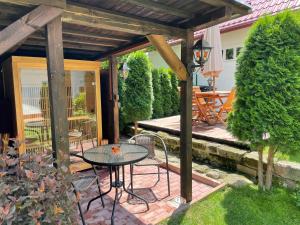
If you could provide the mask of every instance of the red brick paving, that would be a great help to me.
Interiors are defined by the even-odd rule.
[[[171,195],[167,197],[167,190],[166,175],[161,175],[161,181],[154,186],[158,177],[156,175],[136,176],[134,178],[134,187],[135,193],[139,193],[143,197],[149,201],[150,210],[145,212],[146,208],[146,204],[137,204],[137,200],[133,199],[128,200],[128,195],[123,191],[122,196],[120,200],[120,204],[117,204],[115,212],[115,225],[142,225],[155,224],[171,215],[177,208],[171,200],[180,195],[180,177],[177,173],[170,172]],[[115,193],[114,187],[113,189],[108,195],[104,196],[105,208],[102,207],[100,199],[93,202],[89,211],[85,213],[85,219],[87,224],[92,225],[109,225],[111,216],[113,200]],[[193,200],[198,200],[211,191],[212,191],[213,187],[207,185],[193,180]],[[101,188],[103,192],[109,189],[109,175],[108,170],[104,169],[99,172],[99,174],[101,181]],[[86,208],[88,200],[97,195],[96,187],[92,187],[88,194],[82,194],[82,204],[84,211]],[[157,171],[154,167],[135,167],[135,172]],[[129,169],[127,165],[126,170],[126,185],[128,185],[129,173]],[[83,174],[88,174],[92,171],[87,171]]]

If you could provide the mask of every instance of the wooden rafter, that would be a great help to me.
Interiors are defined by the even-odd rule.
[[[106,10],[95,7],[87,7],[80,4],[68,4],[64,12],[63,17],[63,22],[71,24],[81,25],[100,29],[104,29],[134,34],[138,35],[159,34],[165,35],[171,37],[181,37],[184,32],[184,29],[179,28],[148,21],[144,18],[126,15],[119,13]]]
[[[167,42],[164,36],[160,35],[148,35],[147,37],[150,42],[157,50],[166,62],[170,67],[177,75],[180,80],[186,80],[188,76],[188,74],[187,70],[185,66],[181,61],[172,48]]]
[[[64,48],[74,49],[92,51],[100,51],[98,52],[106,51],[108,48],[101,46],[93,46],[84,44],[64,43]],[[38,40],[31,38],[24,42],[25,45],[38,46],[46,46],[46,41],[42,40]]]
[[[65,8],[66,4],[66,1],[64,0],[0,0],[0,2],[5,3],[13,4],[23,6],[27,6],[32,5],[30,6],[46,5],[61,8]]]
[[[91,46],[95,46],[110,47],[116,47],[119,45],[115,42],[106,41],[92,40],[84,40],[63,36],[63,42],[66,43],[75,44]],[[44,38],[43,35],[34,34],[29,38],[39,40],[45,40],[45,36]]]
[[[185,25],[188,27],[194,27],[194,30],[199,30],[210,27],[223,22],[231,19],[233,13],[231,8],[226,6],[219,8],[212,11],[208,13],[201,16],[199,16],[194,19],[190,21]]]
[[[198,1],[203,2],[210,5],[217,7],[227,7],[231,8],[233,12],[241,15],[245,15],[245,14],[249,13],[248,8],[243,4],[236,2],[238,1],[228,0],[200,0]]]
[[[178,9],[164,4],[162,3],[158,3],[154,1],[144,0],[121,0],[122,2],[131,3],[135,5],[143,7],[149,9],[167,14],[176,16],[184,18],[189,18],[193,17],[193,13],[189,11],[185,10]]]
[[[21,42],[37,30],[45,25],[58,16],[62,14],[63,10],[61,9],[43,5],[41,5],[15,22],[10,25],[4,29],[0,33],[0,55],[1,55],[16,45]]]

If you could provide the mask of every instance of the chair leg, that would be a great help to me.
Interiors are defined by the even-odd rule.
[[[84,151],[83,146],[81,138],[79,141],[81,149],[82,155],[83,157],[83,151],[84,153],[83,149]]]
[[[159,165],[157,166],[158,172],[158,183],[160,180],[160,166]]]
[[[93,165],[93,170],[95,175],[97,176],[97,180],[96,180],[99,193],[99,195],[102,195],[102,190],[101,192],[100,184],[97,173],[96,169]],[[105,207],[104,203],[103,196],[101,196],[101,201],[103,208]]]
[[[167,178],[168,192],[168,196],[170,196],[170,183],[169,172],[168,163],[166,167],[167,173]]]
[[[97,177],[96,183],[97,181],[98,190],[100,195],[102,195],[102,192],[100,188],[100,184],[98,179]],[[101,201],[103,208],[105,207],[104,203],[103,196],[101,196]]]
[[[86,225],[83,215],[83,212],[78,198],[77,202],[78,201],[77,203],[80,215],[82,222],[83,225]],[[77,196],[77,192],[78,191],[74,190],[75,196]]]

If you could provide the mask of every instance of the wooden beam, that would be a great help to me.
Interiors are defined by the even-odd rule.
[[[84,50],[97,51],[102,52],[107,50],[108,48],[100,46],[95,46],[80,44],[68,43],[64,43],[64,48],[73,49]],[[46,46],[46,41],[41,40],[37,40],[33,38],[30,38],[24,42],[25,45],[38,46]]]
[[[177,75],[179,80],[186,80],[188,76],[188,74],[187,70],[185,66],[180,60],[179,58],[173,50],[171,46],[167,43],[166,39],[161,35],[148,35],[147,37],[150,42],[157,50],[162,57],[170,67]]]
[[[160,3],[154,1],[144,0],[121,0],[121,2],[131,3],[138,6],[156,11],[175,16],[185,18],[189,18],[193,17],[193,12],[192,12],[185,10],[178,9],[171,6]]]
[[[247,5],[245,3],[241,3],[237,1],[229,0],[198,0],[201,2],[217,7],[227,7],[231,8],[233,12],[241,15],[245,15],[249,13],[251,10],[251,8]]]
[[[37,30],[42,27],[61,14],[62,14],[63,10],[61,9],[48,6],[41,5],[15,22],[10,25],[4,29],[0,33],[0,55],[1,55],[16,45],[21,42]]]
[[[67,99],[65,87],[64,57],[63,53],[62,30],[62,26],[61,17],[58,17],[48,24],[46,29],[47,35],[47,46],[46,50],[47,54],[47,63],[48,77],[50,105],[51,125],[52,143],[52,147],[58,168],[62,169],[63,172],[67,172],[70,163],[69,150],[68,128],[67,105]]]
[[[193,77],[188,75],[185,81],[181,81],[180,87],[181,86],[180,92],[181,98],[181,107],[180,128],[180,165],[181,193],[181,197],[185,199],[187,203],[188,202],[192,201],[192,95]],[[186,33],[186,37],[182,40],[181,45],[181,60],[183,64],[187,67],[189,63],[193,62],[193,50],[192,50],[194,39],[194,34],[192,30],[188,30]]]
[[[103,40],[119,42],[129,42],[130,40],[126,37],[120,35],[112,34],[104,34],[95,32],[83,31],[72,29],[67,28],[63,28],[63,35],[67,35],[76,37],[89,38],[102,41]],[[4,26],[2,29],[3,29],[7,26],[13,23],[14,21],[10,19],[7,19],[7,17],[2,17],[0,14],[0,26]]]
[[[76,39],[68,37],[67,37],[63,35],[63,41],[64,43],[75,44],[91,46],[112,47],[118,47],[118,45],[114,42],[115,43],[108,41],[103,41],[80,39]],[[37,34],[33,34],[33,35],[29,37],[32,39],[41,40],[45,40],[45,37],[42,35]]]
[[[112,11],[102,9],[95,7],[88,7],[84,5],[78,4],[68,4],[63,15],[63,22],[73,24],[96,28],[99,29],[104,29],[121,32],[129,33],[137,35],[160,34],[165,35],[169,37],[181,37],[184,32],[184,29],[179,28],[157,23],[149,21],[145,18],[134,16],[130,16],[120,13]]]
[[[115,56],[111,56],[110,58],[109,56],[109,98],[111,111],[110,116],[111,114],[110,125],[111,123],[110,130],[112,130],[112,137],[110,141],[112,143],[119,143],[119,105],[118,84],[118,70],[117,66],[118,66],[117,60]]]
[[[65,8],[66,4],[66,1],[64,0],[0,0],[0,3],[6,3],[23,6],[33,6],[46,5],[61,8]]]
[[[232,19],[232,9],[229,7],[220,7],[222,8],[218,8],[206,14],[195,17],[196,18],[190,21],[185,24],[183,24],[187,27],[193,28],[195,30],[199,30],[207,28],[215,25],[229,20]]]
[[[99,34],[94,32],[82,31],[68,29],[64,29],[63,32],[63,34],[75,36],[87,38],[91,38],[101,40],[110,40],[121,42],[128,42],[129,40],[124,37],[120,36],[121,35],[109,34]]]

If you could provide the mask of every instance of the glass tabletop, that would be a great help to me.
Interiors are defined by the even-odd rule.
[[[85,151],[83,157],[85,161],[91,164],[98,165],[112,166],[125,165],[135,163],[142,160],[146,158],[149,154],[148,149],[141,145],[125,143],[123,144],[112,144],[100,146],[90,149]],[[120,152],[118,153],[113,153],[113,152],[112,148],[116,146],[120,148]]]

